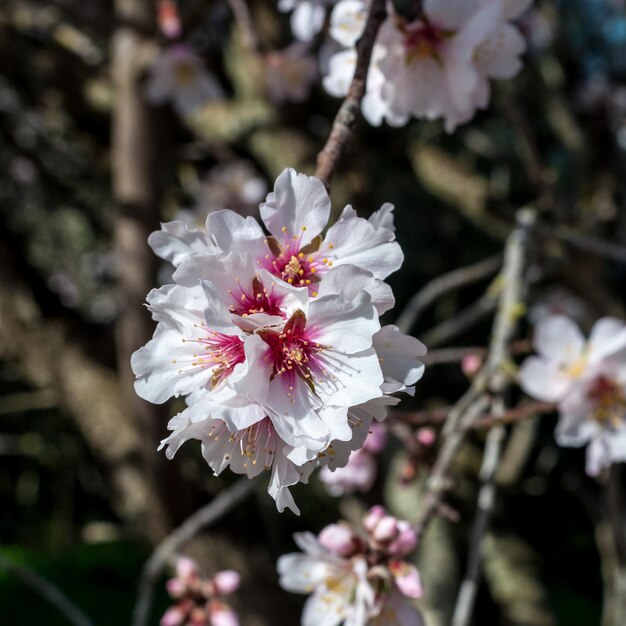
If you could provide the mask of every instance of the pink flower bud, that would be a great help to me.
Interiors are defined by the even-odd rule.
[[[212,601],[209,605],[210,622],[211,626],[239,626],[239,621],[236,612],[228,605],[222,602],[216,601]]]
[[[176,563],[176,575],[178,578],[185,579],[194,577],[198,575],[198,568],[195,562],[191,559],[187,557],[179,557]]]
[[[166,581],[166,589],[170,596],[176,599],[181,597],[184,595],[186,588],[185,584],[178,578],[173,578]]]
[[[409,523],[403,519],[398,522],[398,526],[399,536],[388,546],[388,552],[391,556],[402,557],[413,551],[417,543],[417,537],[415,532]]]
[[[184,623],[185,617],[185,613],[178,607],[175,606],[168,609],[162,617],[160,621],[160,626],[180,626]]]
[[[461,367],[463,372],[466,376],[471,377],[475,375],[479,371],[482,366],[483,361],[481,357],[475,354],[464,356],[461,362]]]
[[[380,520],[374,529],[373,534],[374,539],[379,542],[389,542],[395,540],[399,534],[397,518],[387,515]]]
[[[434,429],[430,428],[420,428],[417,432],[417,439],[422,446],[426,447],[430,447],[435,443],[436,439],[436,433]]]
[[[231,594],[239,588],[241,579],[239,573],[233,570],[225,570],[220,572],[219,572],[213,577],[212,581],[218,594],[223,595]]]
[[[392,561],[389,565],[389,569],[393,576],[397,587],[402,594],[410,598],[420,598],[423,594],[423,589],[419,572],[415,566],[402,561]]]
[[[387,433],[385,427],[377,422],[373,422],[370,427],[369,432],[364,443],[363,449],[372,454],[379,454],[384,448],[387,442]]]
[[[368,512],[363,519],[363,525],[366,530],[370,532],[373,532],[376,526],[381,519],[386,516],[386,512],[384,508],[380,505],[374,505]]]
[[[351,556],[357,551],[360,543],[359,539],[348,526],[341,524],[331,524],[323,529],[319,535],[319,541],[321,545],[334,554],[341,556]]]

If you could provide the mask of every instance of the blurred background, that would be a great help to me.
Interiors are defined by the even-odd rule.
[[[63,590],[98,626],[129,624],[140,571],[153,546],[188,515],[234,481],[229,472],[215,479],[194,445],[185,446],[172,463],[155,451],[179,405],[151,406],[133,394],[129,355],[151,336],[155,326],[142,303],[149,289],[170,279],[170,271],[150,252],[145,239],[163,220],[180,219],[199,226],[209,212],[227,207],[252,216],[284,167],[312,173],[340,102],[324,94],[318,78],[300,94],[282,96],[271,85],[292,41],[288,18],[269,0],[249,2],[255,41],[233,19],[232,4],[223,0],[180,0],[184,37],[223,89],[223,97],[188,115],[178,116],[169,104],[153,105],[144,96],[150,65],[166,41],[157,26],[157,3],[146,0],[6,0],[0,1],[0,612],[2,624],[61,626],[68,621],[2,565],[5,559],[39,573]],[[531,203],[546,211],[545,231],[558,234],[536,249],[527,317],[531,322],[545,310],[565,311],[587,328],[600,315],[624,316],[626,274],[624,261],[588,247],[585,236],[625,246],[626,78],[626,12],[623,0],[563,0],[537,3],[519,21],[529,44],[523,70],[514,81],[495,84],[490,108],[449,136],[438,122],[414,121],[402,129],[374,128],[361,121],[333,181],[332,200],[337,214],[348,202],[365,218],[385,201],[395,204],[397,237],[405,253],[404,268],[390,278],[398,303],[385,321],[396,320],[413,294],[442,274],[500,253],[516,209]],[[493,523],[485,541],[485,561],[475,623],[508,626],[600,626],[603,602],[621,602],[606,592],[609,580],[626,580],[626,571],[607,533],[607,514],[624,489],[618,472],[606,486],[584,476],[584,450],[558,449],[553,439],[554,416],[514,425],[498,476],[498,496]],[[432,460],[427,449],[406,450],[406,430],[391,423],[387,448],[377,458],[378,476],[370,492],[335,498],[317,478],[293,491],[303,515],[278,514],[263,488],[187,548],[210,574],[228,567],[242,572],[242,589],[232,597],[244,625],[297,625],[303,600],[278,588],[274,562],[281,553],[293,551],[292,532],[319,529],[338,518],[357,519],[366,506],[382,501],[399,516],[416,517],[422,482]],[[433,626],[447,624],[462,572],[474,509],[483,438],[479,433],[465,444],[456,466],[459,479],[451,502],[462,521],[436,521],[419,556]],[[493,316],[494,270],[436,300],[408,329],[430,348],[487,345]],[[414,411],[451,405],[469,384],[459,362],[429,366],[414,398],[401,404],[401,410]],[[305,53],[323,68],[333,47],[323,35]],[[150,624],[156,624],[169,602],[161,583]]]

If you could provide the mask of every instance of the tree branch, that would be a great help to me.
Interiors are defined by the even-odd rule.
[[[331,179],[340,158],[350,137],[362,99],[366,92],[366,83],[375,41],[380,27],[386,16],[385,0],[372,0],[369,11],[365,28],[361,37],[356,45],[357,57],[354,75],[347,94],[334,120],[330,135],[324,147],[318,155],[315,175],[329,188]]]

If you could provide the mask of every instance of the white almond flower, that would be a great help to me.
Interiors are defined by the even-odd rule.
[[[614,318],[603,318],[597,321],[592,330],[589,339],[585,339],[578,327],[570,318],[563,316],[550,316],[540,321],[536,326],[533,344],[538,355],[527,358],[520,369],[519,380],[524,391],[539,400],[557,403],[560,417],[556,432],[557,443],[567,447],[579,447],[587,444],[587,474],[596,475],[611,463],[626,461],[626,323]]]
[[[301,622],[302,626],[337,626],[341,624],[348,626],[365,626],[370,615],[374,612],[376,603],[375,592],[367,580],[368,564],[364,558],[344,559],[323,546],[315,535],[307,532],[294,535],[294,540],[303,553],[294,553],[281,556],[278,562],[281,586],[287,590],[298,593],[312,593],[305,605]]]
[[[296,42],[283,50],[270,52],[266,55],[265,76],[268,96],[273,103],[280,104],[287,102],[294,102],[299,103],[303,102],[308,98],[311,86],[317,79],[319,71],[317,59],[309,51],[309,46],[301,42]]]
[[[148,101],[154,104],[161,104],[170,101],[180,116],[187,116],[204,106],[208,102],[224,98],[224,92],[218,82],[207,70],[201,58],[197,55],[186,45],[177,44],[164,49],[154,62],[150,70],[150,75],[147,82],[145,94]]]
[[[266,235],[257,221],[250,217],[245,218],[229,210],[213,212],[206,219],[206,233],[192,230],[176,222],[162,224],[162,230],[150,235],[149,243],[157,255],[177,265],[184,261],[186,248],[189,255],[204,252],[211,255],[218,251],[250,254],[259,268],[264,268],[276,276],[295,286],[307,286],[311,295],[317,296],[319,279],[333,267],[351,265],[369,271],[376,279],[383,279],[401,267],[403,255],[394,233],[391,204],[385,204],[367,220],[357,217],[351,206],[345,207],[337,222],[332,225],[322,238],[321,233],[328,223],[331,207],[330,199],[322,182],[317,178],[299,174],[294,169],[286,169],[277,178],[274,188],[260,208],[262,219],[270,234]]]
[[[443,118],[448,132],[472,118],[478,108],[487,108],[490,90],[489,79],[511,79],[521,68],[520,56],[525,50],[525,42],[519,31],[511,22],[529,6],[531,0],[469,0],[461,4],[454,0],[426,0],[423,4],[423,14],[412,22],[408,22],[389,9],[391,13],[381,27],[373,52],[366,93],[362,105],[363,114],[371,124],[380,125],[384,119],[392,126],[402,126],[411,116],[429,119]],[[322,82],[330,95],[345,96],[354,71],[356,56],[354,46],[364,28],[367,12],[365,0],[343,0],[335,7],[331,20],[331,36],[350,50],[339,52],[330,63],[330,73]]]

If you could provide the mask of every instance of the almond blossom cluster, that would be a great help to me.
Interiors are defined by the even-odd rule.
[[[556,439],[560,446],[579,447],[587,445],[586,470],[588,474],[594,476],[613,463],[626,461],[626,324],[620,320],[608,317],[598,320],[592,329],[589,338],[585,338],[574,321],[563,315],[547,316],[536,324],[534,338],[534,347],[538,355],[527,358],[521,368],[519,376],[520,384],[526,393],[539,400],[557,403],[560,417],[556,430]]]
[[[238,626],[239,622],[237,614],[222,598],[232,593],[238,589],[240,584],[240,577],[238,573],[232,570],[221,571],[211,578],[206,578],[200,571],[196,563],[190,558],[178,558],[175,569],[175,577],[170,579],[166,583],[166,588],[171,598],[177,603],[167,609],[160,622],[160,626]]]
[[[521,68],[520,57],[527,47],[519,30],[511,22],[527,9],[532,0],[425,0],[419,15],[411,21],[396,13],[392,3],[388,3],[388,17],[381,26],[373,51],[367,82],[367,92],[362,102],[362,113],[372,125],[379,125],[384,121],[393,126],[403,126],[412,116],[423,119],[443,119],[447,132],[470,120],[478,109],[486,108],[490,98],[490,80],[511,79]],[[364,30],[369,4],[368,0],[340,0],[332,11],[330,36],[344,48],[330,59],[329,72],[322,83],[330,95],[341,97],[346,95],[354,72],[357,54],[355,45]]]
[[[363,532],[359,532],[346,523],[332,524],[323,529],[318,537],[308,532],[294,535],[295,542],[303,552],[284,555],[277,561],[281,587],[293,592],[311,594],[305,605],[302,617],[302,626],[337,626],[342,623],[348,626],[421,626],[423,622],[421,615],[410,600],[421,597],[423,591],[418,569],[403,559],[416,547],[416,535],[409,523],[389,515],[382,506],[375,506],[363,517]]]
[[[286,507],[298,512],[288,487],[307,480],[317,466],[344,467],[351,452],[362,447],[373,419],[384,420],[388,407],[398,403],[397,392],[412,392],[412,386],[423,374],[423,366],[416,358],[426,353],[423,344],[390,325],[381,327],[379,316],[394,305],[393,293],[383,280],[402,263],[402,253],[394,235],[392,205],[385,205],[365,221],[349,205],[322,237],[330,215],[330,199],[321,181],[287,169],[281,174],[259,210],[269,236],[255,219],[226,210],[209,213],[204,232],[177,221],[166,223],[148,239],[155,253],[174,265],[173,283],[153,290],[146,299],[157,326],[153,339],[132,356],[136,392],[145,399],[160,404],[172,397],[184,396],[188,407],[170,421],[171,435],[161,443],[170,459],[187,439],[200,439],[203,456],[216,475],[227,468],[251,478],[265,471],[272,471],[268,489],[281,512]]]

